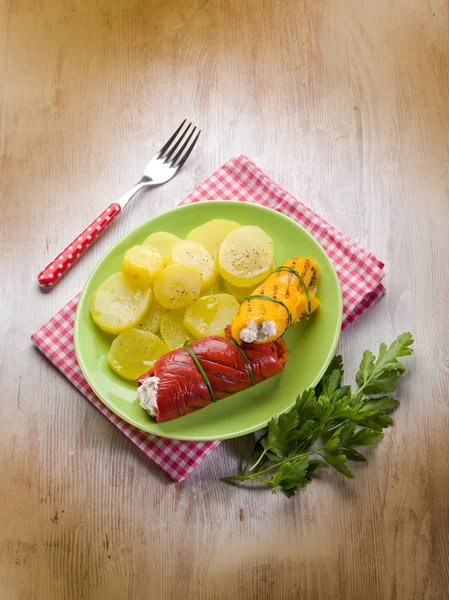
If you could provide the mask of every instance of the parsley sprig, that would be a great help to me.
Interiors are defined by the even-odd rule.
[[[304,391],[297,399],[294,408],[287,413],[274,417],[265,429],[257,433],[255,447],[241,475],[223,477],[226,482],[250,481],[263,483],[276,493],[279,488],[289,498],[311,481],[314,471],[323,464],[329,465],[350,479],[355,477],[347,465],[347,461],[366,461],[365,457],[357,448],[370,445],[385,436],[382,430],[393,424],[391,414],[399,405],[399,401],[389,395],[395,391],[399,380],[405,369],[399,358],[412,354],[413,336],[409,333],[403,333],[389,346],[381,343],[377,359],[369,349],[364,352],[356,378],[357,388],[354,393],[349,385],[342,385],[344,370],[341,356],[334,357],[319,384],[315,387]]]

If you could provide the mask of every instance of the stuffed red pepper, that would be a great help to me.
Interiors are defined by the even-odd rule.
[[[166,422],[196,411],[216,401],[246,389],[276,375],[282,371],[287,360],[288,350],[285,342],[281,339],[266,343],[243,343],[239,345],[232,339],[229,326],[226,331],[226,338],[215,336],[203,338],[183,347],[170,352],[158,359],[153,368],[138,379],[139,384],[138,393],[142,407],[159,422]]]

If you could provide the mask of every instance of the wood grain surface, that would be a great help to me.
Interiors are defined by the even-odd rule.
[[[8,600],[122,599],[247,600],[443,600],[449,597],[449,210],[448,187],[449,81],[448,6],[446,0],[37,0],[0,0],[0,445],[0,598]],[[220,476],[234,472],[250,445],[249,438],[226,442],[181,485],[174,484],[137,452],[30,344],[29,336],[79,290],[92,268],[106,250],[135,225],[175,205],[229,157],[245,153],[280,184],[386,262],[386,296],[343,334],[340,344],[350,376],[364,350],[409,329],[416,335],[416,354],[399,392],[402,404],[385,440],[370,452],[370,464],[355,467],[356,479],[350,482],[328,471],[293,500],[265,491],[249,491],[221,484]],[[41,294],[35,283],[37,272],[106,205],[127,190],[139,177],[148,159],[185,116],[203,127],[199,145],[180,175],[169,184],[141,195],[50,295]]]

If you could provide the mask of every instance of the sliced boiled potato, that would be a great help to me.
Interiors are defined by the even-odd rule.
[[[235,297],[240,303],[244,301],[244,298],[248,296],[255,290],[257,286],[243,287],[239,287],[232,284],[225,280],[224,286],[227,293]]]
[[[125,282],[121,273],[117,273],[110,276],[107,280],[102,283],[93,296],[91,306],[91,315],[95,323],[102,329],[110,333],[117,334],[135,326],[142,320],[149,308],[152,297],[152,293],[151,289],[141,290],[129,287]]]
[[[158,358],[169,351],[165,343],[158,337],[150,332],[137,329],[132,329],[119,335],[113,341],[108,354],[108,362],[110,366],[117,374],[126,379],[131,380],[135,380],[151,368]]]
[[[272,239],[258,226],[243,226],[229,232],[220,246],[218,258],[218,269],[224,280],[237,287],[248,287],[255,286],[263,281],[271,273],[274,253]]]
[[[165,264],[169,264],[171,261],[171,251],[172,247],[175,242],[179,241],[180,238],[173,234],[168,232],[156,232],[149,235],[145,240],[144,245],[149,245],[153,247],[158,249],[160,253]]]
[[[239,308],[239,304],[235,298],[228,294],[216,294],[202,297],[197,300],[186,309],[184,319],[184,325],[192,335],[198,338],[214,335],[218,335],[223,336],[225,327],[231,323],[235,316]]]
[[[211,295],[221,293],[224,289],[224,282],[220,275],[217,275],[212,284],[204,293],[206,295]]]
[[[141,321],[137,324],[136,328],[154,333],[157,333],[160,327],[163,314],[166,312],[166,309],[157,302],[153,301],[148,311]]]
[[[199,297],[202,283],[202,277],[200,271],[192,266],[177,264],[172,264],[163,269],[158,275],[155,280],[154,287],[154,292],[157,302],[165,308],[174,310],[186,308],[190,304]]]
[[[222,242],[228,233],[236,228],[240,227],[240,224],[234,221],[222,219],[214,219],[203,224],[191,230],[187,236],[187,240],[191,240],[201,243],[211,254],[214,258],[218,255],[219,249]]]
[[[201,291],[204,291],[211,286],[217,274],[217,270],[215,260],[202,244],[194,241],[185,240],[181,240],[173,244],[171,258],[173,264],[176,264],[192,266],[198,269],[202,277],[202,282]]]
[[[128,285],[141,288],[149,287],[158,273],[163,269],[164,265],[161,255],[158,249],[148,245],[135,245],[127,250],[122,261],[122,273],[125,280]]]
[[[185,311],[183,310],[178,310],[174,311],[168,311],[163,315],[160,330],[161,336],[170,350],[173,350],[182,346],[187,341],[191,340],[192,336],[183,323]]]

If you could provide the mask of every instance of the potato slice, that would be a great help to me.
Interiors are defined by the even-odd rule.
[[[117,273],[112,275],[105,281],[100,286],[94,294],[92,298],[91,307],[91,315],[94,321],[101,329],[110,333],[117,334],[133,327],[142,320],[149,308],[152,297],[152,293],[151,289],[141,290],[131,288],[126,285],[121,273]]]
[[[271,271],[273,260],[273,241],[262,229],[256,226],[243,226],[228,233],[220,247],[218,258],[218,269],[223,278],[231,284],[240,287],[248,287],[255,286],[267,278]]]
[[[217,274],[217,269],[215,261],[211,254],[205,248],[202,244],[194,241],[181,240],[173,245],[171,257],[173,264],[178,264],[192,266],[198,269],[202,277],[201,291],[203,292],[211,286]]]
[[[169,349],[173,350],[182,346],[184,342],[192,339],[192,335],[190,333],[185,327],[183,323],[185,310],[178,310],[176,311],[168,311],[163,315],[160,329],[162,337]]]
[[[202,283],[202,278],[199,270],[192,266],[176,264],[172,264],[161,271],[156,278],[154,285],[154,292],[156,300],[165,308],[175,310],[185,308],[199,297]]]
[[[244,298],[252,294],[256,288],[263,284],[263,281],[259,284],[247,287],[242,287],[236,286],[232,284],[227,281],[222,280],[223,282],[223,290],[232,295],[241,303],[244,301]],[[275,265],[273,261],[270,271],[270,275],[275,269]]]
[[[150,332],[137,329],[132,329],[122,333],[114,339],[108,354],[108,362],[111,368],[120,376],[128,380],[135,380],[151,368],[158,358],[169,351],[165,343],[158,337]]]
[[[124,256],[122,264],[122,272],[125,282],[132,287],[144,288],[149,287],[158,273],[163,269],[164,265],[161,255],[158,249],[147,245],[137,245],[128,249]]]
[[[219,249],[222,242],[228,233],[236,228],[240,227],[240,224],[234,221],[222,219],[214,219],[203,224],[191,230],[187,236],[187,240],[191,240],[201,243],[210,253],[214,258],[218,255]]]
[[[233,296],[241,303],[243,302],[245,297],[249,296],[256,288],[257,286],[244,287],[240,287],[233,285],[227,281],[224,282],[224,287],[227,293]]]
[[[225,283],[220,275],[217,275],[212,284],[204,293],[204,295],[212,295],[221,293],[224,289],[224,283]]]
[[[149,235],[144,242],[144,245],[149,245],[153,247],[158,249],[160,253],[165,264],[169,264],[171,261],[171,250],[174,243],[180,240],[177,236],[171,233],[167,232],[156,232]]]
[[[228,294],[217,294],[202,297],[194,302],[186,309],[184,319],[184,324],[190,333],[197,338],[215,335],[224,336],[224,330],[227,325],[231,324],[239,308],[239,304],[235,298]]]
[[[136,328],[154,333],[157,333],[160,327],[163,314],[166,312],[166,309],[157,302],[153,301],[148,312],[146,314],[136,327]]]

